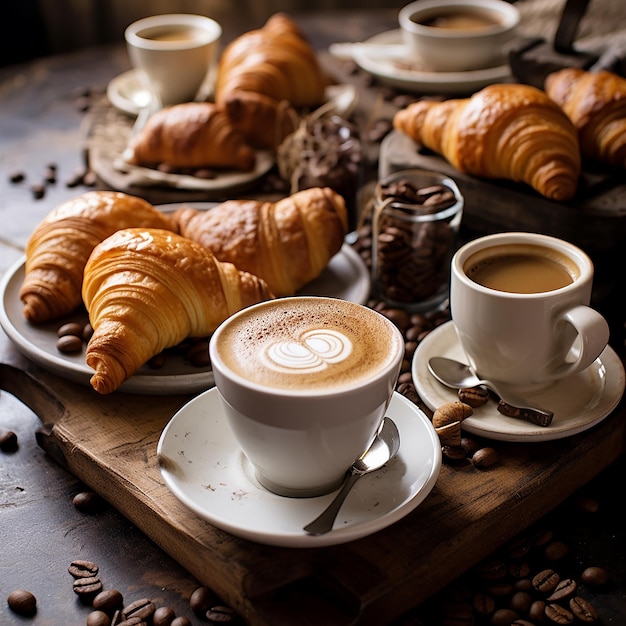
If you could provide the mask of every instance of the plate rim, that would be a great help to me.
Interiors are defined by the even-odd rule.
[[[485,419],[486,415],[469,417],[464,420],[463,428],[472,434],[495,440],[520,443],[552,441],[575,435],[591,428],[607,418],[620,402],[624,392],[625,373],[623,364],[611,346],[607,346],[595,363],[590,366],[606,370],[606,376],[615,377],[606,381],[603,395],[608,391],[612,393],[604,404],[599,402],[594,406],[598,411],[585,421],[580,421],[574,426],[568,428],[566,423],[556,427],[541,427],[528,423],[517,421],[510,422],[513,428],[496,430],[489,427]],[[458,338],[452,319],[439,326],[429,333],[418,346],[414,354],[411,365],[411,376],[417,392],[428,407],[434,411],[437,407],[432,397],[437,392],[442,402],[458,400],[456,391],[448,388],[434,379],[428,371],[426,363],[428,356],[437,342],[458,345]],[[423,378],[431,382],[436,391],[431,394],[422,382]],[[501,419],[507,419],[498,413],[494,405],[488,409],[492,416]],[[455,338],[450,337],[453,332]]]
[[[386,514],[367,521],[336,528],[324,535],[316,536],[308,534],[299,527],[291,534],[242,528],[240,524],[223,522],[223,507],[219,507],[213,515],[201,505],[194,502],[192,497],[179,490],[174,471],[168,471],[169,461],[162,462],[162,457],[167,453],[165,449],[176,436],[175,425],[203,403],[219,402],[217,388],[212,388],[195,397],[175,413],[163,429],[157,445],[157,457],[161,476],[170,493],[192,513],[224,531],[241,538],[268,545],[296,548],[323,547],[342,544],[368,536],[395,523],[416,509],[430,494],[439,478],[442,462],[442,454],[438,436],[430,420],[418,406],[397,392],[393,394],[388,412],[398,425],[402,440],[402,431],[413,428],[427,436],[429,458],[432,464],[426,478],[420,483],[414,479],[407,483],[410,493],[401,504],[396,506]],[[313,498],[287,498],[271,493],[246,478],[240,478],[247,481],[246,485],[234,485],[240,489],[253,488],[267,501],[275,501],[292,509],[311,509],[302,523],[309,521],[330,502],[336,492]],[[221,420],[213,416],[212,426],[230,431],[218,441],[222,444],[220,449],[224,451],[224,438],[230,437],[231,454],[237,454],[235,442],[224,415],[220,414]],[[194,439],[199,442],[205,434],[204,442],[208,441],[208,433],[202,432]],[[405,455],[415,452],[401,446],[399,453]],[[194,460],[185,455],[185,463],[192,464]],[[253,502],[252,509],[260,504]],[[402,418],[398,417],[402,410]],[[238,453],[243,457],[243,451]]]
[[[362,69],[382,79],[404,87],[411,87],[431,91],[435,90],[453,93],[464,91],[470,91],[493,82],[499,82],[513,77],[508,63],[503,64],[489,68],[459,72],[442,72],[396,69],[393,73],[385,71],[385,67],[394,67],[388,58],[377,60],[360,51],[354,54],[354,60]],[[398,39],[402,39],[400,29],[392,29],[372,36],[364,42],[380,45],[398,43]]]

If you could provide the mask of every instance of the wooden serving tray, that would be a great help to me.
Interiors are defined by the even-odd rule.
[[[419,604],[544,515],[614,461],[624,451],[626,439],[626,411],[623,403],[593,430],[552,442],[521,444],[494,443],[503,457],[499,464],[484,472],[467,463],[451,466],[444,464],[434,489],[420,506],[399,522],[369,537],[333,547],[300,549],[265,546],[231,536],[192,514],[166,488],[159,470],[156,453],[159,436],[172,415],[189,400],[189,396],[148,396],[120,394],[101,396],[89,388],[62,379],[28,362],[6,341],[1,346],[0,387],[24,402],[45,424],[37,438],[43,450],[108,501],[202,583],[213,589],[253,626],[384,625]]]

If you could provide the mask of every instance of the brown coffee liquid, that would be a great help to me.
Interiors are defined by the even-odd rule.
[[[453,30],[478,30],[493,27],[500,24],[495,19],[486,14],[475,12],[469,12],[456,11],[452,12],[439,14],[416,22],[424,26]]]
[[[488,252],[483,251],[469,258],[465,266],[466,275],[477,283],[494,290],[513,293],[523,293],[527,294],[548,292],[562,288],[574,282],[577,272],[575,265],[567,257],[553,250],[529,246],[520,246],[518,250],[513,246],[499,246]]]

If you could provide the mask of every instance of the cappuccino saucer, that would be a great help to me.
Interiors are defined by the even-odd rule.
[[[251,465],[237,444],[222,410],[218,393],[215,387],[197,396],[175,414],[162,432],[157,448],[160,470],[166,485],[175,496],[194,513],[220,529],[245,539],[269,545],[289,547],[319,547],[340,544],[361,538],[387,527],[410,513],[428,496],[435,484],[441,467],[441,450],[438,437],[429,419],[416,405],[400,394],[394,393],[387,414],[398,426],[401,444],[398,454],[382,469],[362,477],[353,488],[339,513],[333,530],[317,537],[306,533],[302,528],[325,509],[337,492],[310,498],[290,498],[277,495],[267,490],[258,483]]]
[[[619,403],[624,392],[625,378],[624,367],[619,357],[609,345],[595,362],[583,371],[556,382],[545,389],[527,395],[528,404],[550,408],[554,413],[553,421],[549,427],[541,427],[525,421],[505,416],[497,412],[497,402],[490,400],[484,405],[474,409],[474,414],[463,421],[463,429],[472,434],[496,440],[515,442],[538,442],[560,439],[580,433],[599,423],[608,416]],[[457,391],[446,387],[434,378],[427,367],[430,357],[440,356],[467,362],[453,322],[449,321],[429,333],[416,349],[412,363],[412,378],[418,393],[426,405],[432,410],[445,403],[458,400]]]

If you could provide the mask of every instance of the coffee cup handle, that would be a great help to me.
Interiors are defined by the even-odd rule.
[[[569,350],[576,355],[576,359],[562,365],[553,372],[551,378],[560,379],[583,370],[590,366],[600,355],[608,343],[610,332],[607,321],[600,313],[585,305],[579,305],[563,313],[561,321],[571,326],[575,332],[576,349],[573,351],[573,342]]]

